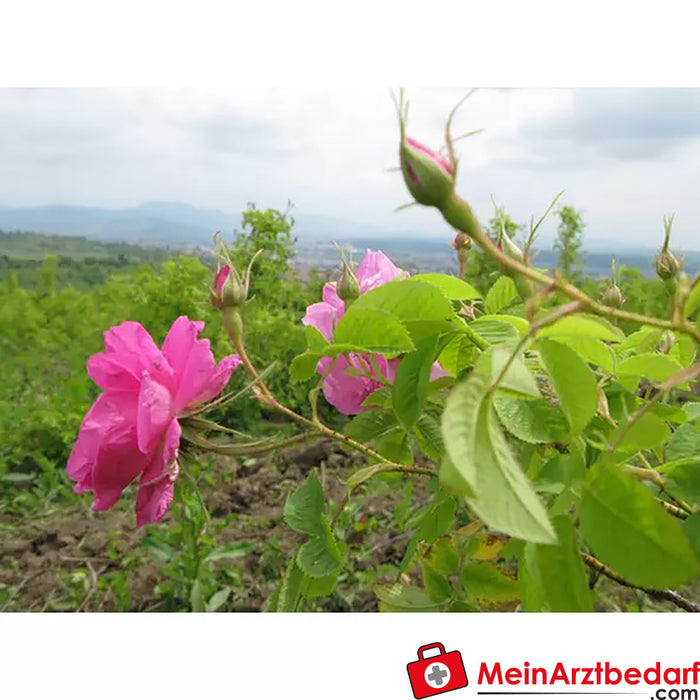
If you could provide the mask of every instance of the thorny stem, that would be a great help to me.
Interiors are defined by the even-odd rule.
[[[643,591],[653,599],[671,602],[678,607],[690,612],[700,612],[700,606],[674,591],[666,589],[654,589],[636,585],[627,581],[615,573],[601,562],[591,555],[582,552],[581,555],[585,563],[592,569],[621,585],[626,587]]]
[[[551,287],[582,304],[582,308],[595,314],[676,331],[690,335],[696,342],[700,343],[700,330],[687,320],[682,318],[674,321],[669,321],[608,306],[596,301],[573,285],[565,281],[557,271],[551,277],[521,262],[510,257],[496,246],[484,231],[469,204],[455,193],[445,204],[441,213],[451,226],[470,235],[489,255],[506,268],[546,287]]]

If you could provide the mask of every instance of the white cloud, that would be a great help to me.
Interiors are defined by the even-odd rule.
[[[234,213],[251,200],[262,206],[284,207],[290,198],[301,212],[340,216],[397,230],[411,229],[430,235],[445,235],[447,228],[436,212],[415,207],[396,215],[392,209],[408,200],[400,174],[385,170],[397,163],[398,129],[388,90],[379,88],[228,88],[212,89],[0,90],[0,200],[1,205],[18,206],[58,203],[119,207],[156,199],[177,200]],[[483,220],[491,216],[491,194],[521,222],[541,213],[558,190],[566,188],[564,201],[584,210],[590,238],[612,237],[656,246],[662,214],[676,211],[676,240],[688,248],[695,242],[693,222],[700,220],[700,203],[695,193],[700,183],[700,166],[695,113],[700,107],[700,92],[545,90],[481,90],[471,97],[455,118],[456,133],[484,127],[483,134],[459,142],[462,156],[459,191],[471,200]],[[410,88],[409,133],[433,147],[441,146],[445,116],[467,88]]]

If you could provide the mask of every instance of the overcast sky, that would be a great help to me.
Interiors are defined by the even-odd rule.
[[[388,171],[398,160],[398,126],[388,89],[228,88],[214,89],[60,89],[0,89],[0,205],[80,204],[119,208],[155,200],[171,200],[220,209],[235,215],[249,200],[262,207],[284,208],[290,199],[299,213],[339,216],[392,229],[444,237],[448,229],[435,211],[414,207],[395,214],[393,209],[409,200],[399,172]],[[484,132],[459,142],[461,160],[458,187],[484,221],[492,215],[491,196],[521,223],[541,213],[560,189],[567,190],[560,201],[583,210],[588,240],[607,238],[650,246],[661,243],[663,214],[675,212],[674,240],[679,247],[700,249],[696,226],[700,220],[700,90],[659,89],[481,90],[468,99],[455,120],[456,134],[483,127]],[[445,116],[468,88],[406,89],[411,102],[408,133],[431,147],[441,147]],[[544,232],[554,232],[554,221]]]

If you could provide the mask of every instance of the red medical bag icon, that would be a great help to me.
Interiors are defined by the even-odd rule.
[[[456,650],[446,654],[443,644],[433,643],[418,648],[418,661],[407,664],[407,669],[414,696],[417,700],[457,689],[466,687],[468,682],[460,652]],[[429,649],[437,649],[441,652],[437,655],[424,658],[424,652]]]

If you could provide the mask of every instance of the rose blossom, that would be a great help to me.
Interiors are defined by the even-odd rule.
[[[317,370],[322,376],[333,365],[323,384],[324,397],[338,410],[345,415],[354,415],[367,409],[362,404],[368,396],[387,382],[392,383],[395,378],[400,359],[387,359],[381,355],[345,353],[336,359],[324,356],[318,363]],[[345,304],[338,295],[335,283],[326,283],[323,289],[323,301],[309,306],[302,321],[304,325],[311,326],[319,330],[327,341],[332,342],[335,326],[345,312]],[[391,260],[380,251],[374,252],[368,249],[355,275],[359,283],[360,294],[398,278],[409,278],[409,273],[395,266]],[[436,362],[431,377],[445,375]],[[356,371],[362,372],[361,377]]]
[[[124,489],[136,478],[140,477],[136,504],[137,522],[139,526],[161,520],[172,501],[174,482],[178,471],[177,460],[181,429],[177,418],[190,409],[213,398],[221,392],[234,370],[241,362],[237,355],[231,355],[215,364],[208,339],[197,339],[205,324],[180,316],[173,324],[160,349],[140,323],[128,321],[105,331],[105,351],[90,357],[87,364],[88,374],[103,391],[86,415],[67,465],[67,473],[76,483],[74,490],[79,493],[90,491],[94,493],[93,510],[106,510],[115,504]]]

